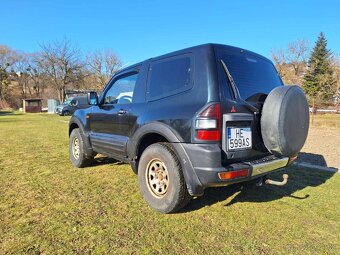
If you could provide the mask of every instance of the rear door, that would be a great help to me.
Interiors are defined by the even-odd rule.
[[[267,59],[254,53],[236,48],[227,47],[225,48],[221,47],[216,49],[216,59],[218,68],[219,82],[221,86],[222,94],[223,129],[222,138],[222,148],[226,153],[226,158],[235,160],[263,156],[268,153],[263,143],[261,134],[260,123],[261,110],[264,102],[271,90],[283,84],[273,64]]]
[[[117,158],[126,157],[126,147],[128,139],[128,131],[131,127],[130,109],[133,108],[134,91],[135,91],[138,78],[138,68],[136,67],[118,75],[113,78],[104,90],[102,96],[101,94],[99,105],[92,107],[92,111],[89,115],[90,135],[91,142],[94,150],[97,152],[112,156]]]

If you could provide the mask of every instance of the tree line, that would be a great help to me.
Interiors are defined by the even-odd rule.
[[[307,96],[310,105],[327,106],[331,105],[340,106],[340,60],[339,55],[334,54],[331,50],[327,48],[327,40],[323,32],[321,32],[317,39],[313,48],[311,50],[306,40],[298,40],[289,44],[285,49],[273,50],[271,55],[273,61],[285,84],[295,84],[301,86],[304,90]]]
[[[122,62],[116,54],[111,50],[94,51],[83,54],[80,49],[74,46],[68,38],[63,40],[41,45],[39,51],[35,53],[27,53],[14,50],[4,45],[0,45],[0,108],[10,107],[15,108],[21,107],[22,99],[27,98],[58,98],[62,103],[65,99],[65,91],[69,89],[98,90],[102,89],[115,72],[122,67]]]
[[[23,98],[58,98],[62,103],[65,98],[65,91],[69,89],[101,90],[109,80],[122,66],[122,62],[112,50],[95,51],[84,54],[67,39],[41,45],[39,51],[35,53],[27,53],[14,50],[4,45],[0,45],[0,108],[10,107],[15,108],[21,107]],[[340,102],[340,57],[327,48],[327,39],[321,32],[312,50],[306,40],[298,40],[289,44],[285,49],[272,50],[271,55],[273,61],[285,84],[297,84],[305,90],[310,104],[339,106]]]

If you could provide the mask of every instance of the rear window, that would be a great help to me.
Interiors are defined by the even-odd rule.
[[[192,78],[191,59],[190,54],[186,54],[180,56],[172,57],[155,61],[150,64],[149,74],[148,89],[148,100],[155,100],[180,93],[189,89],[192,87]]]
[[[221,58],[224,62],[228,68],[234,80],[239,91],[240,95],[244,100],[253,101],[257,100],[258,97],[263,94],[268,94],[274,88],[283,85],[281,80],[275,68],[271,62],[265,59],[249,54],[242,53],[240,54],[222,54]]]

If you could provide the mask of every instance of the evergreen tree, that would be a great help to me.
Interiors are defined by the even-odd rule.
[[[0,64],[0,100],[4,100],[5,98],[5,97],[9,83],[10,83],[8,74],[6,69],[8,66],[8,64],[5,64],[4,67]]]
[[[327,101],[332,98],[336,90],[336,81],[333,76],[333,71],[331,61],[332,57],[332,53],[327,48],[327,40],[322,32],[321,32],[311,53],[310,60],[309,58],[307,71],[304,77],[303,87],[306,93],[310,98],[320,100],[323,102]]]

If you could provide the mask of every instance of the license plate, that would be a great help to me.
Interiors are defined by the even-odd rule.
[[[249,127],[235,128],[237,127],[227,127],[227,135],[228,133],[227,140],[227,149],[229,150],[248,149],[252,147],[252,137],[251,128]]]

